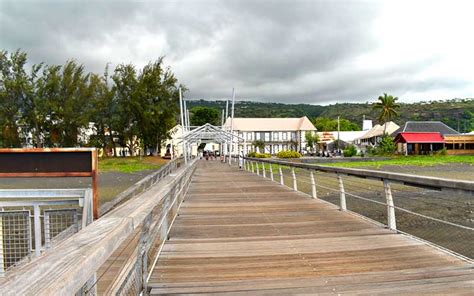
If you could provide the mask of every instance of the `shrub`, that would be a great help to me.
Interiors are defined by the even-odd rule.
[[[301,156],[302,155],[298,152],[289,150],[287,151],[281,151],[277,153],[277,157],[280,158],[300,158]]]
[[[435,152],[435,155],[441,155],[443,156],[447,155],[447,151],[446,147],[443,148]]]
[[[357,150],[355,146],[354,145],[350,145],[345,149],[344,148],[343,152],[344,157],[351,157],[357,155]]]
[[[271,158],[271,155],[267,153],[258,153],[254,151],[247,153],[248,158],[249,157],[256,158]]]

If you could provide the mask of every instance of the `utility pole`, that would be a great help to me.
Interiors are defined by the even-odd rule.
[[[187,163],[187,155],[185,138],[184,138],[186,133],[185,129],[184,114],[184,107],[183,103],[182,94],[181,88],[179,88],[179,93],[180,111],[180,116],[182,128],[182,138],[183,154],[185,162],[186,165]]]
[[[231,140],[229,152],[229,165],[231,165],[232,151],[234,145],[233,144],[233,123],[234,113],[235,95],[235,90],[233,87],[232,94],[232,100],[231,117],[231,136],[230,138]]]
[[[338,128],[338,132],[337,145],[337,149],[338,151],[336,152],[339,152],[340,136],[340,116],[338,116],[337,120]]]

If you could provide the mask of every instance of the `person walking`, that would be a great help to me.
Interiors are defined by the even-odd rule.
[[[242,150],[239,154],[239,167],[241,171],[243,168],[244,162],[243,154]]]

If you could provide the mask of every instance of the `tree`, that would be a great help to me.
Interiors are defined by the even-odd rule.
[[[378,97],[378,102],[375,103],[373,107],[374,109],[379,111],[380,112],[378,118],[379,122],[380,122],[385,125],[384,126],[384,134],[386,134],[386,123],[390,121],[394,118],[398,116],[398,112],[396,110],[400,108],[400,105],[395,102],[398,100],[398,97],[394,97],[391,95],[387,95],[385,92],[383,95]]]
[[[265,146],[265,142],[261,140],[255,140],[253,143],[253,145],[257,148],[260,153],[264,153],[265,152],[264,150]]]
[[[305,134],[305,139],[307,144],[307,148],[308,146],[313,153],[314,146],[319,142],[319,138],[317,134],[315,133],[313,134],[312,132],[308,131],[306,131]]]
[[[190,110],[191,116],[191,124],[195,126],[200,126],[205,124],[208,123],[216,126],[219,125],[219,113],[217,109],[208,107],[195,107]]]
[[[337,131],[337,125],[338,127],[337,119],[332,119],[325,117],[318,117],[313,120],[313,122],[318,131]],[[341,118],[339,122],[340,124],[340,131],[355,131],[360,130],[359,126],[356,124],[346,119]]]

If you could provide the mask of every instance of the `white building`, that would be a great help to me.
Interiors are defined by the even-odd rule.
[[[365,132],[365,134],[355,140],[355,144],[362,146],[373,146],[379,143],[382,137],[384,132],[389,135],[396,131],[396,130],[400,128],[398,125],[391,121],[384,124],[385,125],[380,125],[378,124],[369,130]]]
[[[258,151],[253,143],[256,141],[262,141],[264,144],[264,151],[257,152],[275,154],[280,151],[287,150],[301,151],[306,150],[305,132],[315,133],[316,129],[309,119],[305,116],[300,118],[233,118],[233,129],[235,134],[245,139],[247,147],[244,151]],[[229,117],[225,123],[226,130],[231,131],[231,120]],[[243,151],[243,147],[240,144],[239,151]],[[234,147],[233,154],[236,151]]]
[[[161,152],[160,157],[168,157],[172,159],[179,157],[183,155],[183,146],[181,140],[183,134],[183,130],[182,126],[178,124],[170,130],[170,138],[162,143]],[[198,145],[194,144],[191,147],[191,152],[193,156],[198,156]]]

